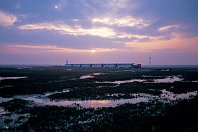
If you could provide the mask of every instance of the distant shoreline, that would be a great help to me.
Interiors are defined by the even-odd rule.
[[[0,67],[28,67],[26,68],[31,67],[41,67],[39,66],[44,67],[66,67],[63,65],[57,65],[43,64],[26,64],[28,65],[24,64],[21,65],[11,64],[6,65],[8,64],[3,65],[5,64],[0,64]],[[198,68],[198,65],[142,65],[142,68]]]

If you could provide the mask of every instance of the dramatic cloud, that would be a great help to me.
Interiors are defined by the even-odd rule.
[[[41,23],[37,24],[31,24],[19,26],[19,29],[24,30],[50,30],[59,32],[61,34],[72,35],[76,36],[81,35],[88,35],[101,37],[108,38],[118,38],[122,39],[126,38],[131,39],[155,39],[156,37],[151,36],[147,35],[133,34],[124,33],[120,32],[117,32],[110,28],[106,27],[95,27],[86,29],[81,27],[82,26],[71,26],[64,24],[58,24],[44,23]]]
[[[17,17],[13,15],[0,11],[0,25],[6,26],[10,26],[14,24],[17,20]]]
[[[143,19],[139,19],[129,16],[125,16],[127,17],[115,18],[107,18],[109,17],[103,18],[93,18],[92,21],[94,23],[101,23],[107,25],[114,25],[122,27],[127,26],[132,27],[136,27],[140,28],[148,26],[151,23],[148,21]]]
[[[68,25],[62,24],[57,25],[49,23],[42,23],[38,24],[32,24],[19,26],[19,29],[28,30],[50,30],[57,31],[62,34],[66,34],[78,36],[76,35],[87,35],[103,37],[108,38],[113,38],[116,34],[112,29],[105,27],[97,27],[89,29],[85,29],[80,26],[77,26],[73,27]]]

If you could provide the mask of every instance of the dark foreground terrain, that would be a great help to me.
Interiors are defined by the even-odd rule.
[[[138,69],[83,68],[75,68],[69,69],[64,67],[50,66],[52,67],[28,66],[2,67],[0,69],[0,130],[42,131],[55,130],[80,131],[198,131],[198,98],[197,94],[198,88],[198,67],[150,67]]]

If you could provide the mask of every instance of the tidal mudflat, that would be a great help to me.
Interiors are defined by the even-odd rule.
[[[30,68],[10,67],[0,67],[0,130],[22,130],[26,131],[31,130],[56,130],[79,131],[198,131],[198,126],[197,114],[198,108],[198,97],[197,93],[198,89],[198,67],[170,67],[166,68],[160,67],[150,67],[138,69],[106,68],[76,68],[68,69],[64,67],[52,66],[34,66]]]

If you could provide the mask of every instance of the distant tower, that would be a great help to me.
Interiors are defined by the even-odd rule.
[[[151,65],[151,57],[149,57],[149,65]]]
[[[66,60],[66,64],[68,64],[68,60]]]

